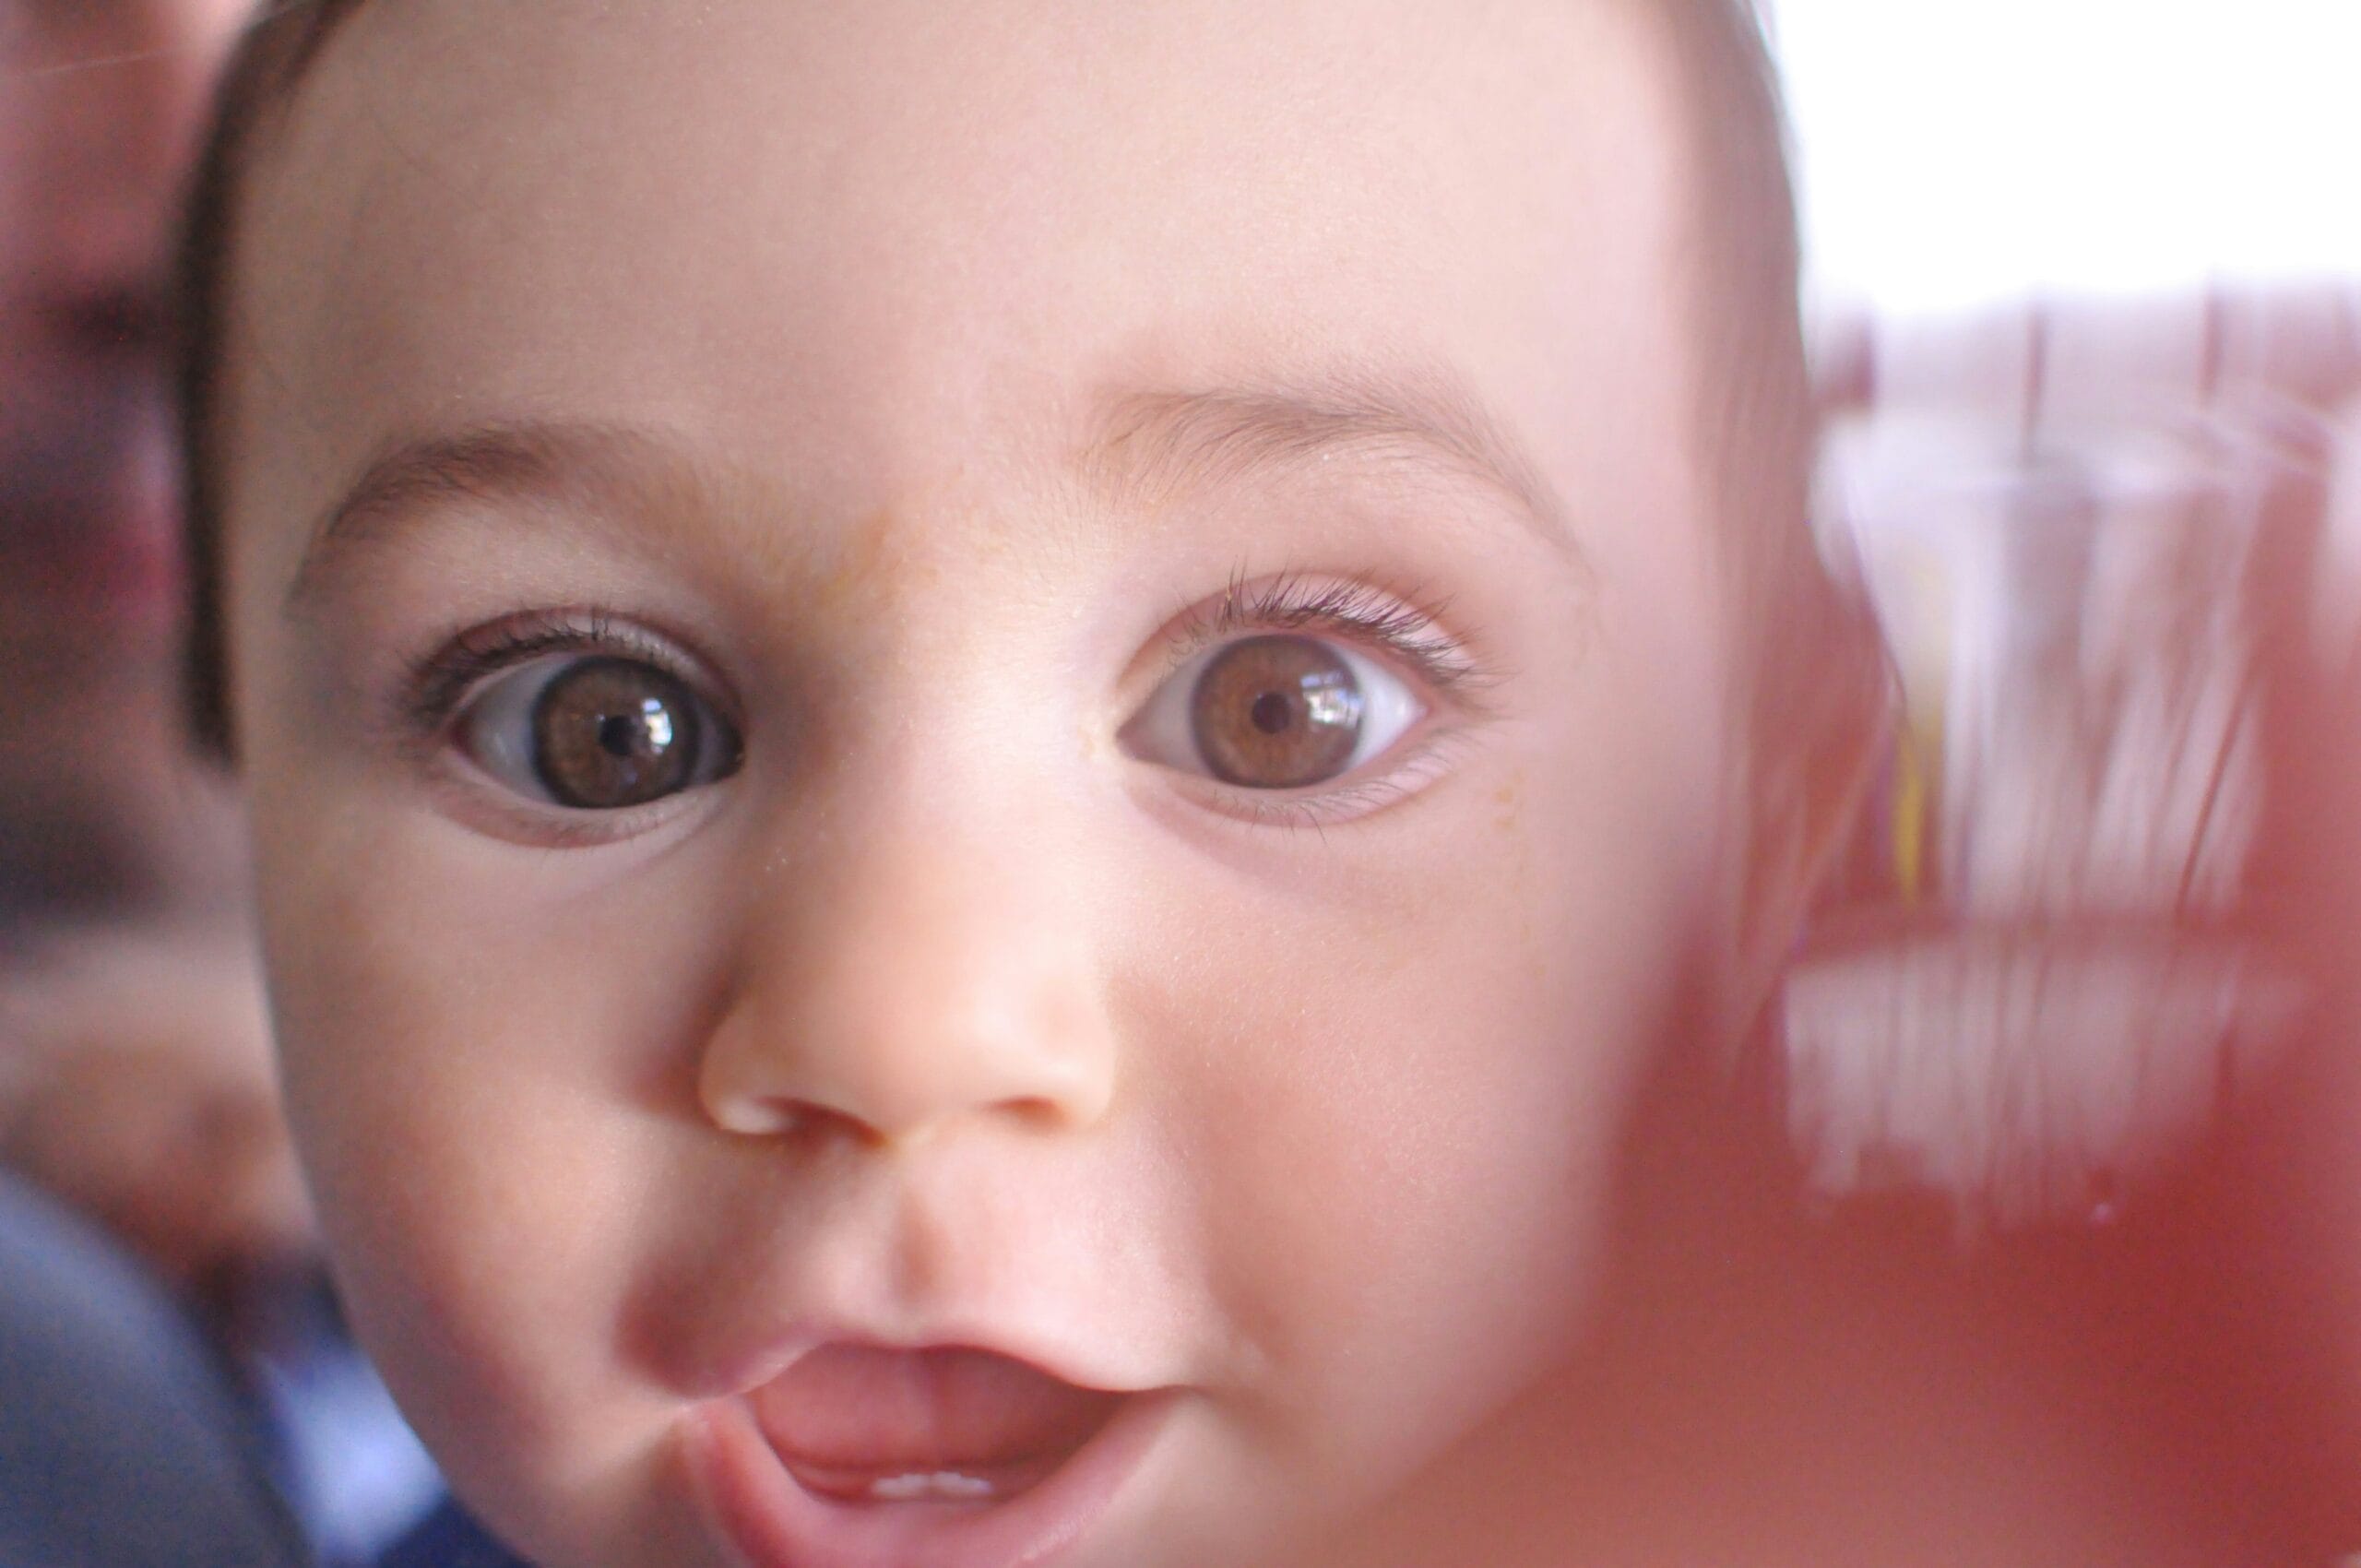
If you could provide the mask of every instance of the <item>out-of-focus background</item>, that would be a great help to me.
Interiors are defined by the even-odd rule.
[[[1809,254],[1808,301],[1827,422],[1820,521],[1839,551],[1857,553],[1892,641],[1909,719],[1864,857],[1789,989],[1790,1125],[1822,1192],[1915,1186],[1950,1196],[1967,1229],[2107,1216],[2148,1173],[2176,1158],[2295,1016],[2295,983],[2239,936],[2263,887],[2255,858],[2269,790],[2258,666],[2272,638],[2343,647],[2361,608],[2361,7],[2312,0],[2260,0],[2234,7],[2171,0],[1994,0],[1970,6],[1846,0],[1775,0],[1773,24],[1791,99]]]

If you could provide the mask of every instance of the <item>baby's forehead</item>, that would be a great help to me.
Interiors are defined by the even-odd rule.
[[[564,386],[613,401],[700,378],[751,419],[777,417],[785,384],[922,429],[1008,406],[1010,383],[1151,352],[1183,380],[1247,379],[1295,357],[1447,359],[1502,398],[1564,398],[1673,347],[1686,188],[1677,65],[1639,7],[1601,0],[1326,0],[941,6],[627,0],[589,12],[554,1],[414,0],[362,8],[315,65],[285,135],[267,151],[240,264],[242,310],[263,361],[330,386],[355,424],[418,425],[455,386],[498,412]],[[600,406],[589,417],[677,423],[679,410]]]
[[[1110,7],[1076,0],[1025,5],[991,0],[953,7],[906,0],[844,7],[808,0],[720,0],[689,8],[655,0],[619,0],[588,13],[562,0],[517,0],[494,7],[457,0],[358,1],[337,33],[356,78],[377,85],[367,110],[384,123],[464,139],[472,129],[564,114],[574,132],[645,138],[656,125],[713,131],[742,160],[790,150],[811,164],[912,176],[1050,137],[1071,158],[1154,149],[1171,159],[1286,141],[1314,165],[1349,148],[1382,154],[1395,136],[1416,134],[1443,160],[1512,135],[1522,154],[1501,167],[1459,170],[1464,178],[1560,172],[1603,129],[1628,160],[1673,136],[1663,99],[1679,95],[1686,65],[1655,0],[1169,0],[1155,6]]]

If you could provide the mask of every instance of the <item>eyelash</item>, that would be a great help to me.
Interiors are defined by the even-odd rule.
[[[1490,677],[1459,642],[1436,629],[1448,612],[1448,600],[1425,603],[1415,590],[1387,591],[1367,582],[1320,577],[1294,572],[1253,582],[1240,568],[1217,600],[1180,613],[1167,673],[1214,644],[1240,635],[1262,632],[1327,632],[1374,646],[1400,659],[1439,694],[1467,707],[1477,707]]]
[[[400,730],[416,742],[431,745],[438,742],[472,690],[489,677],[542,656],[556,653],[610,653],[640,659],[703,690],[713,684],[702,671],[687,664],[670,644],[601,608],[566,612],[531,611],[464,632],[442,647],[413,662],[400,686]]]

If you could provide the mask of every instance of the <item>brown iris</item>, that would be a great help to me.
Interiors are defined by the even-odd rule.
[[[596,658],[576,662],[551,680],[534,702],[531,715],[535,772],[558,803],[582,809],[616,810],[651,802],[682,790],[694,780],[706,738],[695,698],[680,681],[649,665],[623,659]]]
[[[1227,783],[1265,790],[1299,788],[1332,779],[1348,766],[1359,736],[1364,701],[1357,679],[1342,657],[1316,638],[1266,635],[1242,640],[1216,654],[1201,673],[1192,695],[1190,722],[1199,751],[1213,774]]]

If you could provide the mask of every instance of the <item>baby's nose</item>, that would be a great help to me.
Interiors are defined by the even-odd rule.
[[[707,1117],[722,1131],[752,1137],[843,1131],[872,1144],[911,1143],[950,1123],[984,1117],[1050,1131],[1088,1126],[1103,1117],[1114,1094],[1116,1053],[1081,914],[1038,876],[981,846],[964,850],[937,835],[911,834],[859,854],[826,884],[836,896],[785,896],[783,911],[751,942],[735,992],[700,1062],[699,1094]]]

